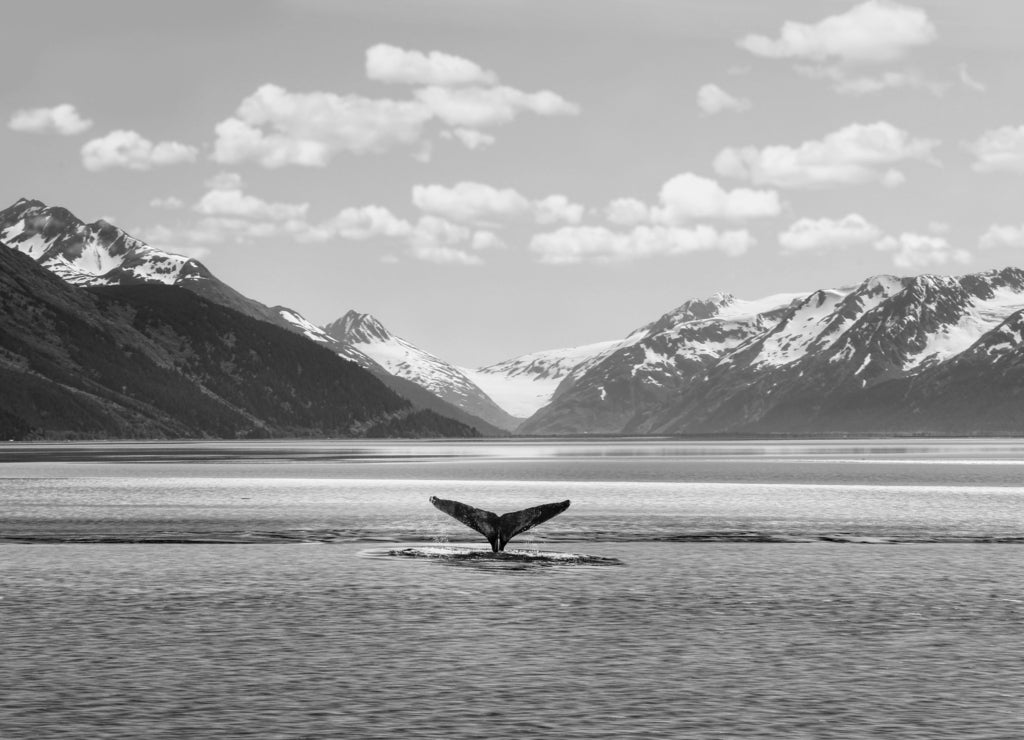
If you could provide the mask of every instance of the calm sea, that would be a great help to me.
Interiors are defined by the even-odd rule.
[[[1024,446],[1013,440],[696,442],[645,440],[643,441],[313,442],[0,445],[0,734],[1,738],[1018,738],[1024,735]],[[618,559],[619,565],[397,557],[388,554],[407,547],[485,545],[482,538],[429,506],[432,494],[500,512],[570,498],[570,510],[513,541],[511,547]]]

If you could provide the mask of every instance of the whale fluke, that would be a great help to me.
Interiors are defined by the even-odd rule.
[[[473,507],[457,501],[431,497],[430,501],[435,507],[469,527],[482,534],[489,541],[493,552],[503,551],[507,543],[514,537],[550,519],[564,511],[571,505],[569,500],[537,506],[499,516],[495,513]]]

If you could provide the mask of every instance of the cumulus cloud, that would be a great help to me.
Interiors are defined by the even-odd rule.
[[[420,218],[409,236],[409,243],[412,256],[420,260],[445,264],[477,265],[482,263],[482,258],[477,254],[458,247],[472,239],[471,229],[434,216],[427,215]]]
[[[1016,172],[1024,172],[1024,126],[1016,127],[1007,126],[984,132],[976,141],[967,143],[963,146],[977,158],[973,165],[974,170],[980,172],[995,172],[999,171]]]
[[[874,245],[877,250],[892,253],[893,263],[900,268],[909,269],[918,269],[946,265],[952,263],[965,264],[971,262],[972,256],[967,250],[953,248],[944,237],[909,233],[903,233],[898,236],[885,236]]]
[[[1010,247],[1017,248],[1024,247],[1024,226],[994,224],[979,238],[979,246],[984,249],[991,249],[1003,247]]]
[[[327,241],[334,238],[362,241],[377,237],[406,237],[412,232],[412,224],[398,217],[385,207],[373,205],[343,208],[336,216],[306,230],[297,236],[300,241]]]
[[[853,124],[829,134],[822,139],[807,141],[796,147],[781,145],[758,148],[753,146],[723,149],[714,159],[714,169],[720,175],[749,180],[756,184],[766,184],[786,188],[809,188],[877,182],[890,186],[902,183],[904,178],[901,172],[891,169],[890,165],[911,160],[933,161],[932,151],[939,144],[939,140],[913,137],[907,132],[884,121],[871,124]]]
[[[810,252],[870,244],[879,240],[883,235],[880,229],[855,212],[837,220],[825,218],[819,219],[804,218],[795,222],[785,231],[779,234],[779,241],[784,253]]]
[[[212,216],[228,216],[277,221],[285,221],[291,219],[304,219],[309,209],[309,203],[295,204],[268,202],[258,197],[246,194],[239,189],[221,189],[212,189],[205,194],[193,209],[202,214]]]
[[[472,129],[509,123],[522,113],[529,112],[542,116],[577,115],[580,111],[579,106],[566,100],[555,92],[544,90],[534,93],[527,93],[508,86],[453,88],[433,86],[415,90],[416,98],[431,114],[450,126],[471,128]]]
[[[582,205],[570,201],[565,195],[555,194],[533,202],[533,207],[535,220],[540,224],[550,224],[560,222],[571,224],[578,224],[582,219],[585,210]]]
[[[701,111],[707,115],[715,115],[719,113],[728,111],[737,112],[745,112],[752,107],[751,101],[744,98],[738,98],[730,94],[717,85],[709,83],[699,88],[696,100]]]
[[[95,171],[116,167],[140,171],[162,166],[195,162],[199,151],[194,147],[171,141],[153,143],[136,132],[128,130],[115,130],[103,137],[86,142],[81,149],[82,163],[88,170]]]
[[[493,232],[484,230],[474,232],[470,246],[475,250],[482,250],[503,249],[507,246],[501,238]]]
[[[753,34],[744,37],[737,42],[740,47],[757,56],[781,59],[801,59],[817,61],[835,60],[858,63],[884,63],[901,59],[914,49],[931,43],[937,39],[937,32],[924,10],[901,4],[892,0],[868,0],[841,14],[829,16],[815,23],[785,21],[776,38]]]
[[[437,185],[415,185],[412,190],[412,198],[414,205],[422,211],[456,221],[471,222],[488,222],[520,216],[530,210],[530,201],[515,190],[509,188],[499,189],[482,183],[472,182],[460,182],[452,187]]]
[[[366,74],[369,79],[389,83],[450,86],[478,84],[490,85],[498,83],[496,74],[467,59],[437,51],[426,53],[414,50],[407,50],[387,44],[377,44],[366,51]]]
[[[536,253],[541,262],[551,264],[574,264],[584,262],[613,263],[657,256],[678,255],[701,251],[720,251],[732,256],[743,254],[755,243],[753,236],[745,230],[720,232],[712,227],[701,225],[691,228],[640,225],[629,231],[619,232],[600,226],[567,226],[551,232],[537,234],[531,240],[529,249]]]
[[[899,4],[893,0],[869,0],[841,14],[830,16],[814,23],[786,21],[775,39],[753,33],[737,41],[740,47],[760,57],[794,60],[797,73],[809,78],[829,81],[836,92],[851,95],[863,95],[898,88],[919,88],[940,96],[948,86],[928,79],[915,70],[889,70],[878,73],[867,73],[863,71],[866,66],[888,64],[902,60],[914,49],[928,45],[936,40],[938,33],[923,9]]]
[[[484,224],[493,224],[530,215],[539,223],[548,224],[557,222],[578,223],[583,217],[583,206],[572,202],[564,195],[554,194],[538,200],[531,200],[511,188],[498,188],[482,183],[464,181],[450,187],[435,184],[413,186],[412,199],[415,206],[426,213],[457,222]]]
[[[81,133],[89,129],[93,124],[92,120],[83,118],[72,104],[61,104],[50,108],[21,109],[15,112],[9,120],[8,126],[11,130],[30,133],[55,133],[68,136]]]
[[[690,173],[682,173],[665,182],[659,192],[659,204],[650,206],[635,198],[621,198],[613,200],[605,209],[605,215],[609,222],[622,226],[636,226],[642,224],[680,226],[704,219],[742,220],[777,216],[781,211],[781,203],[777,191],[741,188],[726,190],[717,181]]]
[[[359,154],[385,151],[397,145],[414,143],[420,138],[424,125],[431,119],[432,113],[418,102],[368,98],[356,95],[338,95],[326,92],[292,93],[279,86],[267,84],[243,100],[235,115],[218,124],[212,159],[225,165],[253,160],[270,169],[287,165],[324,166],[336,155],[343,152]]]
[[[634,226],[646,222],[650,219],[650,209],[647,204],[635,198],[618,198],[609,203],[605,210],[605,215],[608,221],[614,224],[622,226]]]
[[[403,219],[384,206],[370,205],[344,208],[332,217],[316,222],[308,218],[308,204],[272,203],[234,189],[211,189],[192,209],[203,216],[192,224],[173,229],[160,225],[139,231],[141,238],[152,243],[173,244],[180,250],[227,243],[247,244],[266,239],[290,239],[300,243],[326,243],[341,240],[363,242],[372,240],[397,241],[406,245],[409,255],[418,260],[449,264],[477,265],[483,262],[483,253],[504,247],[504,242],[493,232],[454,222],[429,213],[414,221]]]
[[[149,204],[151,207],[164,210],[178,210],[184,207],[184,202],[180,199],[174,196],[169,196],[165,197],[152,199]]]
[[[493,145],[496,139],[494,136],[474,129],[460,128],[442,131],[441,137],[450,140],[456,140],[463,144],[467,149],[474,150],[480,149]]]
[[[240,174],[232,172],[220,172],[207,179],[204,184],[208,189],[215,190],[236,190],[243,188],[243,180]]]
[[[663,185],[659,193],[660,207],[651,209],[651,218],[656,222],[672,225],[679,225],[696,219],[713,218],[737,220],[776,216],[782,211],[778,193],[770,190],[755,190],[744,188],[726,190],[717,181],[690,173],[683,173],[672,178]]]
[[[215,128],[216,137],[212,159],[225,164],[255,161],[270,169],[289,165],[324,166],[340,153],[363,154],[384,152],[399,146],[422,145],[428,124],[438,121],[455,128],[449,134],[471,149],[481,148],[494,142],[494,137],[477,129],[507,124],[525,112],[546,116],[578,114],[579,106],[548,90],[530,93],[506,86],[482,87],[448,87],[436,84],[416,89],[411,99],[399,100],[322,92],[295,93],[268,83],[243,100],[233,116],[221,121]]]

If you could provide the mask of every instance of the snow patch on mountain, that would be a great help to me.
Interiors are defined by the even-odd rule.
[[[909,372],[918,371],[946,360],[965,351],[975,344],[981,337],[1001,324],[1009,314],[1024,309],[1024,294],[1015,291],[1009,287],[994,288],[992,298],[973,298],[966,308],[963,315],[957,323],[946,325],[928,336],[925,345],[918,351],[907,356],[903,366],[904,370]]]
[[[459,368],[500,406],[515,417],[526,418],[549,403],[560,383],[578,367],[605,355],[623,345],[624,340],[615,340],[573,347],[548,350],[527,354],[477,369]]]
[[[797,293],[786,292],[774,294],[758,299],[751,300],[735,299],[723,304],[715,316],[718,320],[731,321],[737,321],[748,320],[757,316],[783,308],[807,296],[807,292]]]
[[[461,369],[391,333],[372,315],[350,311],[341,318],[325,327],[324,332],[342,345],[337,351],[344,355],[347,349],[370,359],[392,375],[414,382],[440,398],[503,429],[513,429],[521,419],[500,406]]]
[[[766,365],[777,366],[785,365],[800,359],[828,326],[836,308],[848,294],[839,290],[818,291],[803,299],[793,313],[771,331],[762,341],[759,353],[750,363],[754,366]]]
[[[297,328],[301,334],[314,341],[325,344],[334,344],[337,342],[320,328],[299,314],[289,309],[278,307],[276,310],[283,319]]]

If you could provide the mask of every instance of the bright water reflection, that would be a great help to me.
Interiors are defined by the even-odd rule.
[[[1024,724],[1024,574],[1019,546],[977,543],[1024,539],[1023,447],[1016,441],[555,442],[517,441],[476,443],[309,442],[0,446],[0,542],[0,737],[6,738],[480,738],[764,737],[769,738],[1016,738]],[[378,557],[391,548],[447,540],[473,542],[473,534],[429,506],[433,493],[500,510],[569,497],[573,507],[512,544],[619,559],[624,565],[511,568]],[[328,543],[320,545],[181,545],[177,542]],[[53,542],[148,542],[149,544],[39,544]]]

